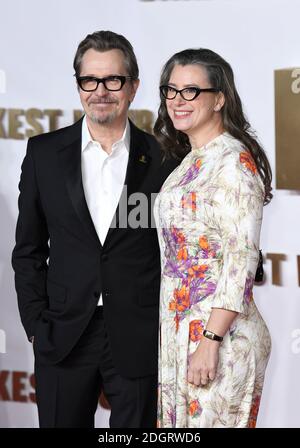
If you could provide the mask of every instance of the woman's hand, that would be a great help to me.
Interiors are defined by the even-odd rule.
[[[190,356],[188,368],[188,382],[197,386],[206,385],[215,378],[219,359],[219,352],[220,342],[206,338],[204,335],[201,339],[195,352]],[[226,334],[238,313],[234,311],[216,308],[213,308],[206,326],[206,329],[222,337]]]
[[[197,386],[203,386],[207,385],[209,380],[211,381],[215,378],[218,365],[219,357],[219,350],[220,342],[214,341],[207,338],[203,336],[200,341],[196,350],[191,356],[189,360],[188,373],[188,382]]]

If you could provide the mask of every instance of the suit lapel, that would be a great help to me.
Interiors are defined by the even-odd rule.
[[[105,245],[113,233],[113,232],[120,222],[128,222],[127,209],[128,199],[132,193],[137,192],[145,177],[151,163],[151,157],[149,154],[149,148],[143,132],[140,130],[130,121],[130,145],[129,156],[125,179],[123,191],[114,216],[113,221],[114,225],[110,227],[105,241]]]
[[[60,164],[63,170],[64,178],[68,193],[74,208],[80,220],[83,224],[90,238],[92,238],[93,242],[102,245],[99,239],[90,214],[88,208],[85,197],[82,180],[81,161],[81,140],[82,118],[79,122],[75,123],[71,138],[67,144],[58,150],[58,155],[60,159]]]
[[[101,243],[99,239],[90,214],[88,208],[83,189],[81,165],[81,143],[82,119],[69,128],[69,134],[65,138],[64,146],[58,150],[58,154],[64,177],[68,193],[74,208],[79,218],[92,241],[102,247]],[[112,222],[115,224],[110,228],[106,237],[105,245],[122,218],[127,221],[127,207],[120,207],[120,203],[124,200],[128,205],[128,198],[132,193],[137,192],[148,170],[151,163],[151,157],[149,154],[149,148],[143,132],[138,129],[132,122],[130,122],[131,130],[129,156],[124,185],[123,191]]]
[[[125,184],[127,187],[127,192],[128,196],[133,193],[137,192],[149,168],[151,162],[151,158],[149,154],[149,148],[144,136],[143,132],[130,122],[131,126],[131,131],[130,148],[129,157],[125,180]]]

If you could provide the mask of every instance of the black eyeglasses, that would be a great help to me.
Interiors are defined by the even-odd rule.
[[[213,88],[207,88],[189,87],[179,90],[175,88],[168,85],[161,85],[160,87],[160,91],[163,97],[170,100],[175,99],[178,93],[180,94],[183,99],[187,101],[191,101],[198,97],[199,96],[201,92],[219,92],[219,89]]]
[[[122,76],[116,75],[108,76],[103,78],[99,78],[91,76],[78,76],[74,75],[80,88],[84,91],[89,92],[96,91],[100,83],[103,83],[104,87],[109,91],[117,91],[121,90],[127,80],[135,78],[128,76]]]

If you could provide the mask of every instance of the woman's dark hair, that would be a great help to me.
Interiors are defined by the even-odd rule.
[[[160,85],[168,85],[172,71],[175,65],[199,65],[205,68],[211,85],[223,93],[225,98],[225,103],[221,110],[224,129],[235,138],[239,140],[250,152],[254,160],[265,187],[265,204],[269,203],[273,196],[271,192],[272,171],[268,159],[264,150],[257,140],[256,136],[245,116],[242,106],[241,100],[235,87],[234,76],[231,66],[220,56],[211,50],[205,49],[188,49],[177,53],[170,58],[164,66],[161,74]],[[160,96],[161,101],[156,122],[154,128],[154,132],[163,149],[166,158],[173,157],[181,159],[192,149],[187,135],[182,132],[175,129],[167,111],[166,101],[162,94]]]
[[[123,51],[125,64],[128,72],[128,75],[137,80],[139,76],[139,71],[136,57],[132,46],[128,40],[123,36],[110,31],[98,31],[91,34],[87,35],[85,39],[81,41],[75,55],[73,65],[76,75],[80,77],[81,64],[83,56],[87,50],[92,49],[101,52],[117,49]]]

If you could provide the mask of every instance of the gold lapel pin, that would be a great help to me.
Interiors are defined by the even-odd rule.
[[[139,160],[139,162],[143,163],[147,163],[147,160],[145,155],[141,155],[138,160]]]

